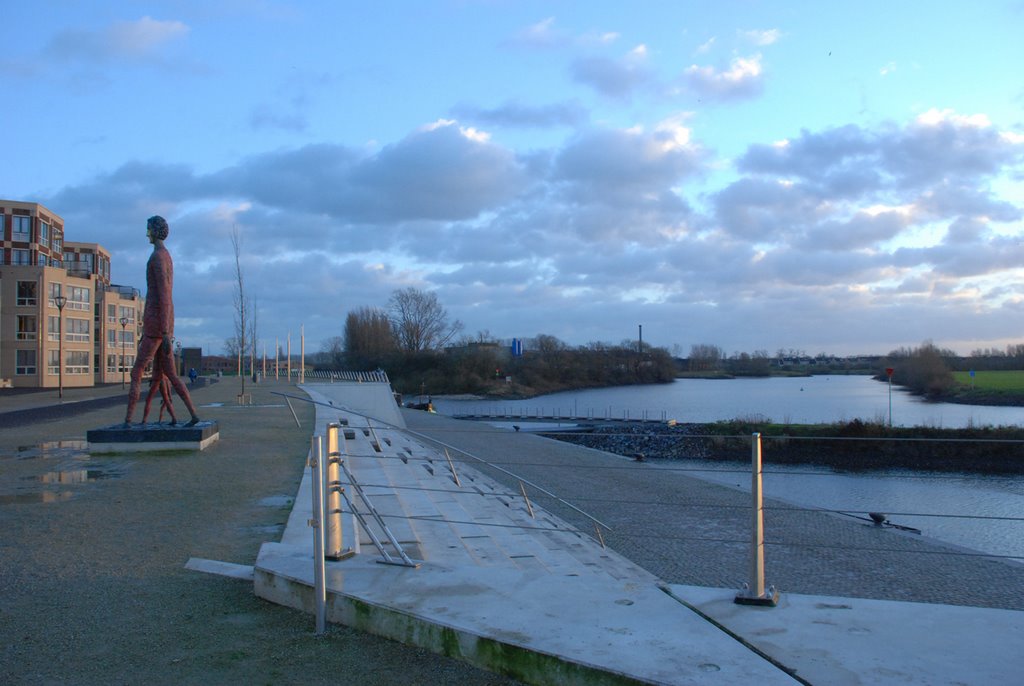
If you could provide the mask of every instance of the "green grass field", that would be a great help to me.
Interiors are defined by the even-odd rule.
[[[985,391],[1008,392],[1024,393],[1024,370],[1015,370],[1011,371],[977,371],[973,380],[974,390]],[[972,381],[968,371],[952,373],[956,382],[970,388]]]

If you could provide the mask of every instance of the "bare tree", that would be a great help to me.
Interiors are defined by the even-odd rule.
[[[334,368],[340,369],[344,369],[344,338],[340,336],[333,336],[322,342],[321,351],[323,355]]]
[[[435,293],[410,287],[392,292],[388,305],[391,323],[398,343],[402,350],[409,352],[417,352],[438,349],[442,347],[463,329],[463,325],[459,320],[449,323],[447,312],[440,303]]]
[[[704,343],[704,344],[692,344],[689,360],[689,367],[691,371],[706,371],[716,369],[725,356],[723,349],[716,345]]]
[[[244,363],[249,351],[249,333],[251,324],[250,319],[250,303],[245,291],[244,276],[241,264],[241,237],[237,226],[233,225],[231,235],[231,242],[233,250],[235,263],[235,280],[233,296],[235,332],[235,351],[242,361],[242,368],[239,375],[241,380],[241,393],[245,393],[245,375]]]
[[[343,346],[347,363],[353,368],[357,368],[381,365],[385,357],[396,349],[395,335],[386,312],[378,308],[368,307],[361,307],[348,313],[345,325]]]

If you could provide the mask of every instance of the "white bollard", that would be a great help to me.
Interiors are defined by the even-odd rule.
[[[325,557],[332,560],[342,560],[354,555],[354,550],[343,550],[342,517],[342,495],[343,487],[341,483],[341,455],[339,439],[339,432],[340,424],[330,422],[327,426],[326,487],[326,510]]]
[[[765,590],[764,571],[764,541],[763,518],[761,433],[753,433],[752,438],[752,538],[750,572],[749,580],[735,598],[735,603],[776,607],[778,600],[778,593],[773,586]]]

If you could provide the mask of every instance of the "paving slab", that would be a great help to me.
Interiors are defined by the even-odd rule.
[[[667,588],[676,597],[810,683],[849,686],[873,684],[913,684],[927,686],[970,684],[976,686],[1021,683],[1024,666],[1024,611],[784,593],[776,608],[751,608],[734,604],[734,591],[694,586],[671,585]]]

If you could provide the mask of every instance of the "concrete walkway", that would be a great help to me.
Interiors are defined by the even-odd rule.
[[[597,542],[589,529],[578,529],[462,460],[449,462],[444,452],[409,434],[386,385],[334,383],[302,387],[317,403],[316,435],[324,435],[328,422],[346,421],[351,430],[343,451],[346,463],[408,556],[421,563],[417,568],[378,564],[382,557],[364,530],[357,531],[350,515],[343,515],[344,545],[360,551],[351,559],[328,563],[328,619],[424,647],[536,684],[641,683],[1013,684],[1024,666],[1024,613],[1017,611],[784,593],[777,609],[734,605],[735,589],[669,584]],[[256,592],[263,598],[313,612],[311,486],[308,469],[282,541],[263,545],[254,570]],[[448,431],[444,442],[459,445],[460,433]],[[471,424],[461,436],[481,439]],[[388,542],[383,549],[394,559],[399,551]],[[593,451],[562,445],[561,450]],[[364,415],[376,417],[371,429]],[[385,533],[371,525],[382,540]]]

